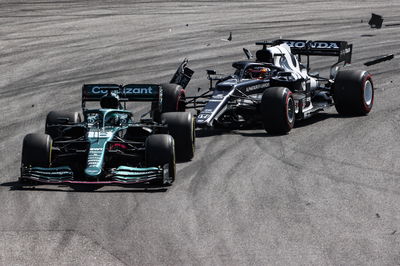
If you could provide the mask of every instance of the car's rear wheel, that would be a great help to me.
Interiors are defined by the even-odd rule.
[[[60,134],[58,128],[53,126],[55,125],[59,125],[76,124],[82,122],[82,118],[80,113],[78,112],[66,112],[53,111],[49,112],[46,118],[45,134],[49,134],[53,139],[58,138]]]
[[[51,163],[51,159],[52,139],[50,135],[44,134],[29,134],[25,136],[23,142],[21,164],[22,167],[49,167]],[[21,177],[20,177],[20,181],[27,181]]]
[[[162,100],[160,108],[156,102],[152,103],[153,116],[154,121],[160,121],[160,117],[162,113],[171,112],[184,112],[186,108],[185,105],[185,90],[180,85],[167,83],[165,84],[161,84],[162,90]]]
[[[335,104],[336,109],[339,114],[346,115],[367,115],[371,110],[373,105],[374,99],[374,89],[372,80],[371,76],[367,71],[353,70],[343,70],[338,72],[336,76],[333,88],[333,97]]]
[[[168,180],[163,179],[154,181],[155,185],[169,185],[173,183],[175,179],[176,171],[175,155],[174,140],[170,135],[164,134],[159,134],[155,135],[151,135],[146,139],[145,144],[146,151],[145,152],[145,159],[147,167],[162,167],[166,164],[169,164],[168,171]]]
[[[194,118],[192,114],[187,112],[172,112],[168,113],[161,114],[161,122],[167,125],[169,133],[175,140],[175,144],[176,156],[179,161],[187,161],[191,160],[194,156],[195,148],[195,125]]]
[[[292,93],[288,88],[284,87],[270,87],[264,91],[261,102],[260,111],[261,111],[262,119],[263,124],[266,131],[271,134],[286,134],[293,128],[295,120],[295,105]]]

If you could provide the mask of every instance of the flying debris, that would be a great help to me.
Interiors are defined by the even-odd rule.
[[[243,50],[247,58],[248,60],[249,58],[249,60],[253,58],[253,57],[252,53],[248,50],[249,49],[243,48]]]
[[[369,61],[365,62],[364,65],[367,66],[368,66],[380,63],[386,61],[392,60],[394,58],[394,54],[390,54],[382,56],[381,56]]]
[[[400,26],[400,23],[393,23],[389,24],[385,24],[386,27],[393,27]]]
[[[372,13],[372,15],[368,23],[372,29],[373,28],[380,29],[382,26],[383,21],[383,17],[380,15]]]
[[[229,37],[226,39],[221,39],[221,41],[232,41],[232,32],[230,32]]]
[[[232,32],[230,32],[230,34],[227,40],[230,41],[232,41]]]

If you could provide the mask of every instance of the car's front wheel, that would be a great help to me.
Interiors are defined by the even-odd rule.
[[[169,134],[174,138],[175,142],[175,147],[177,159],[180,161],[187,161],[191,160],[194,156],[195,148],[195,125],[194,118],[192,114],[187,112],[169,112],[161,115],[161,122],[167,125]]]
[[[52,139],[50,135],[44,134],[29,134],[24,137],[22,149],[21,167],[49,167],[51,163],[51,159]],[[21,182],[27,181],[20,177]]]
[[[295,103],[293,98],[292,93],[288,88],[284,87],[270,87],[264,91],[261,102],[260,108],[262,119],[263,124],[266,131],[271,134],[286,134],[293,128],[295,120]]]
[[[174,139],[170,135],[166,134],[158,134],[156,135],[151,135],[146,139],[145,144],[146,151],[145,152],[145,159],[147,167],[164,167],[165,164],[168,164],[168,180],[163,179],[161,180],[156,180],[154,183],[158,185],[170,185],[174,182],[176,173],[175,152],[174,143]]]

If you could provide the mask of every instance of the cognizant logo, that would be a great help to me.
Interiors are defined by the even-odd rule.
[[[154,94],[153,87],[150,86],[146,88],[140,87],[136,88],[132,88],[126,87],[128,88],[123,88],[123,94],[127,95],[136,94]],[[96,86],[91,88],[91,94],[107,94],[108,90],[103,89],[100,87]],[[119,91],[119,89],[117,88],[113,91]]]
[[[124,88],[123,91],[124,94],[151,94],[153,93],[153,89],[150,85],[148,88]]]
[[[91,93],[94,94],[107,94],[108,90],[105,90],[100,87],[96,87],[98,86],[94,87],[91,89]],[[118,88],[116,88],[115,91],[118,91]]]

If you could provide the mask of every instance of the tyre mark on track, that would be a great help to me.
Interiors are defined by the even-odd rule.
[[[366,170],[379,173],[384,173],[390,175],[397,179],[400,174],[399,172],[387,171],[389,170],[371,168],[361,165],[359,165],[343,161],[339,161],[332,158],[321,156],[319,153],[318,155],[300,150],[290,148],[295,153],[288,157],[276,155],[275,153],[266,152],[270,157],[280,162],[289,167],[297,169],[294,171],[305,171],[319,175],[330,179],[335,182],[349,184],[368,188],[372,190],[389,193],[397,195],[400,195],[400,192],[394,189],[389,189],[382,187],[370,185],[363,183],[359,181],[351,180],[351,178],[344,176],[339,176],[332,173],[327,173],[326,170],[316,170],[311,167],[294,162],[297,155],[305,155],[314,159],[320,160],[327,165],[332,166],[329,162],[332,162],[340,166],[344,165],[354,167],[361,170]],[[255,142],[259,148],[263,148],[263,143],[255,138]]]

